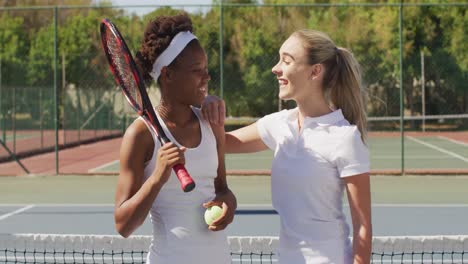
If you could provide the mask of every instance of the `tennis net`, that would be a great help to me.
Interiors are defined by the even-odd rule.
[[[151,238],[150,236],[134,236],[126,239],[118,236],[98,235],[64,235],[42,234],[0,234],[0,263],[144,263]],[[373,244],[372,263],[468,263],[468,236],[409,236],[405,237],[374,237]],[[229,241],[232,259],[232,263],[278,263],[277,256],[275,252],[278,245],[278,237],[229,237]]]

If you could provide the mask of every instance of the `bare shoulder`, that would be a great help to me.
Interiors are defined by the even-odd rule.
[[[140,119],[136,119],[127,129],[123,137],[121,148],[121,155],[123,151],[124,152],[131,153],[137,151],[140,153],[144,153],[145,161],[147,157],[151,157],[154,149],[154,141],[152,135],[144,121]]]
[[[210,127],[217,140],[225,139],[224,138],[225,131],[224,127],[224,124],[217,124],[210,122],[205,117],[202,113],[201,109],[196,107],[192,107],[192,109],[201,122]]]

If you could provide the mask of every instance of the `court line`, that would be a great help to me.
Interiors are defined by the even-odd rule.
[[[252,158],[252,154],[228,154],[227,156],[226,154],[226,159],[229,160],[242,160],[247,159],[251,160]],[[273,158],[273,156],[264,157],[260,156],[255,156],[254,160],[272,160]],[[238,156],[229,156],[231,155],[240,155]]]
[[[468,203],[443,203],[439,204],[435,203],[428,204],[422,203],[373,203],[371,207],[419,207],[450,208],[450,207],[457,208],[468,208]],[[28,204],[1,204],[0,202],[0,207],[16,207],[20,206],[27,207],[29,206],[38,208],[41,207],[114,207],[114,204],[83,204],[79,203],[75,204],[51,204],[53,203],[45,204],[36,204],[32,205]],[[263,209],[268,210],[273,209],[272,204],[239,204],[237,209],[248,210],[261,210]],[[343,206],[347,207],[349,206],[346,202]]]
[[[33,206],[38,207],[89,207],[114,207],[114,204],[108,203],[109,204],[101,203],[95,203],[97,204],[89,203],[88,204],[82,203],[69,203],[71,204],[63,203],[64,204],[56,203],[46,203],[42,204],[36,204]],[[1,204],[0,202],[0,207],[9,207],[26,206],[30,204],[13,204],[15,203]]]
[[[374,203],[373,202],[372,207],[386,207],[390,208],[395,207],[395,208],[402,207],[421,207],[428,208],[426,207],[441,208],[468,208],[468,203],[450,203],[436,204],[432,203],[432,204],[409,203],[405,204],[391,203]],[[240,204],[237,209],[248,210],[260,210],[264,209],[268,210],[273,209],[272,205],[270,204]],[[349,208],[349,204],[345,203],[344,206]]]
[[[109,166],[119,163],[119,160],[115,160],[110,162],[109,162],[102,165],[89,170],[87,171],[90,172],[97,172],[97,171]]]
[[[412,155],[410,157],[406,157],[406,159],[420,160],[433,159],[441,160],[442,159],[452,159],[452,157],[446,156],[441,157],[439,153],[439,156],[435,155]],[[401,159],[401,155],[371,155],[371,159]]]
[[[456,204],[407,204],[402,204],[391,203],[387,204],[372,204],[372,207],[385,208],[403,208],[412,207],[431,208],[468,208],[468,204],[462,204],[464,203]],[[344,205],[347,206],[349,205]]]
[[[437,150],[438,151],[452,156],[468,163],[468,158],[466,158],[462,156],[452,152],[436,146],[422,141],[415,138],[411,136],[405,136],[409,139],[433,149]]]
[[[33,204],[31,205],[26,206],[14,211],[0,216],[0,221],[12,216],[20,213],[30,209],[36,206]]]
[[[458,140],[453,139],[443,136],[437,136],[438,138],[449,141],[456,144],[464,146],[468,146],[468,143],[463,142]]]
[[[106,172],[105,168],[111,166],[115,165],[119,163],[119,160],[116,160],[109,162],[94,168],[88,170],[88,173],[92,173],[101,171],[103,168]],[[226,159],[231,160],[239,160],[250,159],[253,157],[237,156],[227,156]],[[258,156],[254,159],[263,160],[270,160],[273,158],[271,157],[258,157]],[[236,155],[241,155],[239,154],[233,154]]]

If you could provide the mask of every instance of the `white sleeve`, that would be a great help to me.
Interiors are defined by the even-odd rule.
[[[258,120],[257,123],[257,129],[261,139],[266,146],[271,149],[274,150],[276,149],[276,140],[273,134],[274,130],[275,118],[276,114],[271,114],[266,116],[265,116]]]
[[[335,160],[340,177],[346,177],[360,174],[365,173],[370,171],[370,167],[369,152],[367,147],[361,139],[361,135],[357,127],[353,126],[351,130],[345,136],[344,134],[343,140],[337,147],[334,160]]]

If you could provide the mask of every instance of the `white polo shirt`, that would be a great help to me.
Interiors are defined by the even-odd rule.
[[[284,110],[261,118],[257,123],[259,134],[265,144],[274,151],[271,182],[273,207],[278,211],[281,222],[279,254],[281,263],[303,263],[304,259],[309,263],[348,263],[351,259],[351,246],[348,239],[349,231],[342,208],[342,200],[344,189],[344,184],[341,178],[369,172],[370,168],[368,149],[361,139],[361,134],[355,125],[350,125],[339,109],[326,115],[312,118],[306,116],[300,132],[298,126],[298,108],[290,110]]]

